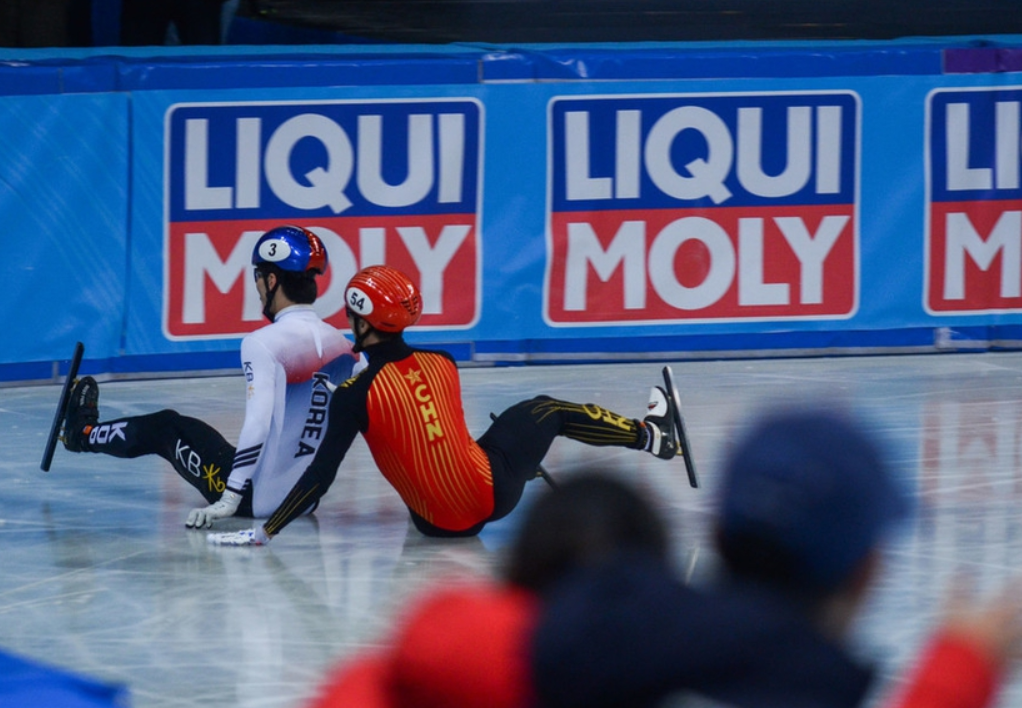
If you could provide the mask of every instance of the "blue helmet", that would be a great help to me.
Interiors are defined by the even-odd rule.
[[[306,228],[290,225],[286,225],[273,228],[265,233],[257,242],[252,255],[252,264],[258,266],[262,264],[272,264],[284,271],[299,273],[312,272],[319,275],[325,271],[328,261],[327,253],[320,238]]]

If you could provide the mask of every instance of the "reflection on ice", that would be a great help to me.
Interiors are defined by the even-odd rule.
[[[49,474],[37,469],[58,387],[0,388],[0,424],[7,435],[0,460],[0,645],[3,649],[129,687],[132,705],[141,708],[208,705],[292,708],[311,694],[328,664],[377,642],[408,596],[427,584],[495,572],[515,525],[515,513],[468,541],[426,540],[410,527],[406,512],[358,440],[315,516],[299,520],[265,548],[218,548],[207,545],[204,533],[184,529],[184,517],[201,499],[159,459],[122,460],[58,450]],[[856,636],[865,649],[884,659],[883,674],[891,677],[913,652],[937,612],[950,577],[963,571],[991,588],[1014,574],[1014,560],[1022,556],[1022,476],[1022,353],[673,363],[704,488],[691,490],[682,466],[611,449],[597,449],[558,439],[544,465],[555,478],[592,464],[619,465],[651,488],[674,524],[680,563],[692,578],[715,562],[704,541],[706,514],[714,490],[718,461],[735,431],[753,409],[812,396],[827,396],[864,410],[887,430],[901,475],[920,494],[920,508],[911,527],[891,549],[886,575]],[[650,387],[659,381],[660,364],[463,369],[466,414],[473,431],[482,433],[492,413],[536,393],[594,402],[641,417]],[[100,407],[105,417],[144,413],[167,407],[204,418],[235,440],[242,418],[243,379],[226,378],[105,383]],[[242,528],[250,522],[231,519],[220,528]],[[1002,704],[1019,697],[1014,684]]]

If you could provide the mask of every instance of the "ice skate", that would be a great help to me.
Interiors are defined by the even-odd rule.
[[[72,388],[77,382],[77,374],[84,355],[84,346],[81,342],[77,342],[71,359],[69,369],[61,389],[61,394],[53,416],[40,467],[44,471],[49,471],[58,440],[61,439],[61,432],[64,427],[65,418],[71,395]]]
[[[75,452],[83,451],[82,442],[87,429],[95,425],[99,420],[98,405],[99,391],[97,382],[90,376],[85,376],[76,382],[69,399],[67,408],[65,412],[61,440],[68,451]]]
[[[680,409],[680,399],[672,371],[669,366],[665,366],[662,371],[665,387],[660,390],[668,401],[667,412],[670,416],[675,444],[675,454],[683,457],[684,462],[691,487],[698,488],[699,484],[695,466],[684,422]]]

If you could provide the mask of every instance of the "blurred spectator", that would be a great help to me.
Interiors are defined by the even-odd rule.
[[[181,45],[217,45],[222,43],[222,20],[224,0],[122,0],[121,19],[121,44],[126,46],[166,45],[172,24]]]
[[[567,480],[557,488],[560,494],[549,493],[539,498],[529,510],[507,554],[504,576],[511,584],[543,595],[564,576],[581,569],[598,566],[622,554],[642,554],[667,563],[670,546],[667,523],[646,495],[631,484],[609,474],[588,472]]]
[[[880,550],[889,532],[908,515],[910,500],[894,483],[877,444],[857,423],[826,410],[787,412],[764,419],[745,436],[729,459],[715,513],[715,537],[727,574],[705,591],[682,583],[672,567],[666,526],[650,501],[626,483],[605,475],[579,475],[546,492],[528,511],[509,553],[502,583],[470,582],[428,593],[413,604],[384,648],[344,664],[329,678],[309,708],[528,708],[654,706],[679,695],[695,704],[749,708],[852,708],[863,705],[871,687],[872,671],[852,657],[844,644],[848,629],[876,575]],[[984,708],[995,695],[1003,669],[1020,639],[1018,592],[1010,592],[987,604],[959,598],[903,692],[888,704],[893,708]]]
[[[91,42],[91,0],[0,0],[0,46],[35,48],[77,46],[89,46]]]
[[[533,705],[528,650],[542,592],[549,588],[564,574],[599,563],[623,551],[645,553],[666,563],[667,531],[662,519],[641,493],[611,476],[586,473],[562,482],[556,491],[546,491],[528,511],[509,555],[505,583],[477,581],[427,593],[404,615],[385,648],[343,664],[323,686],[310,708],[522,708]]]
[[[1016,580],[991,600],[979,602],[968,594],[956,592],[946,620],[932,639],[907,682],[888,704],[889,708],[982,708],[991,704],[997,696],[1004,675],[1018,658],[1020,638],[1020,583]]]
[[[877,574],[880,551],[889,532],[908,514],[910,501],[893,480],[877,442],[860,424],[826,409],[789,411],[767,416],[752,427],[729,456],[714,514],[714,539],[726,572],[705,598],[685,587],[666,564],[651,563],[649,558],[627,557],[569,576],[546,596],[533,641],[534,681],[540,704],[551,708],[655,705],[669,695],[682,694],[747,708],[851,707],[862,705],[871,685],[871,671],[853,658],[845,645],[848,630]],[[994,695],[1002,668],[1020,638],[1018,593],[1007,593],[995,602],[952,613],[894,706],[898,708],[980,708]]]
[[[326,682],[309,708],[522,708],[531,704],[527,648],[536,612],[536,599],[524,590],[492,584],[477,583],[433,592],[418,602],[403,620],[386,648],[346,663]]]

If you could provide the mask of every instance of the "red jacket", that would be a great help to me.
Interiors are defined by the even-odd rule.
[[[973,641],[951,632],[940,632],[931,641],[905,687],[895,699],[887,704],[886,708],[984,708],[992,702],[1000,683],[1001,673],[997,663]]]

